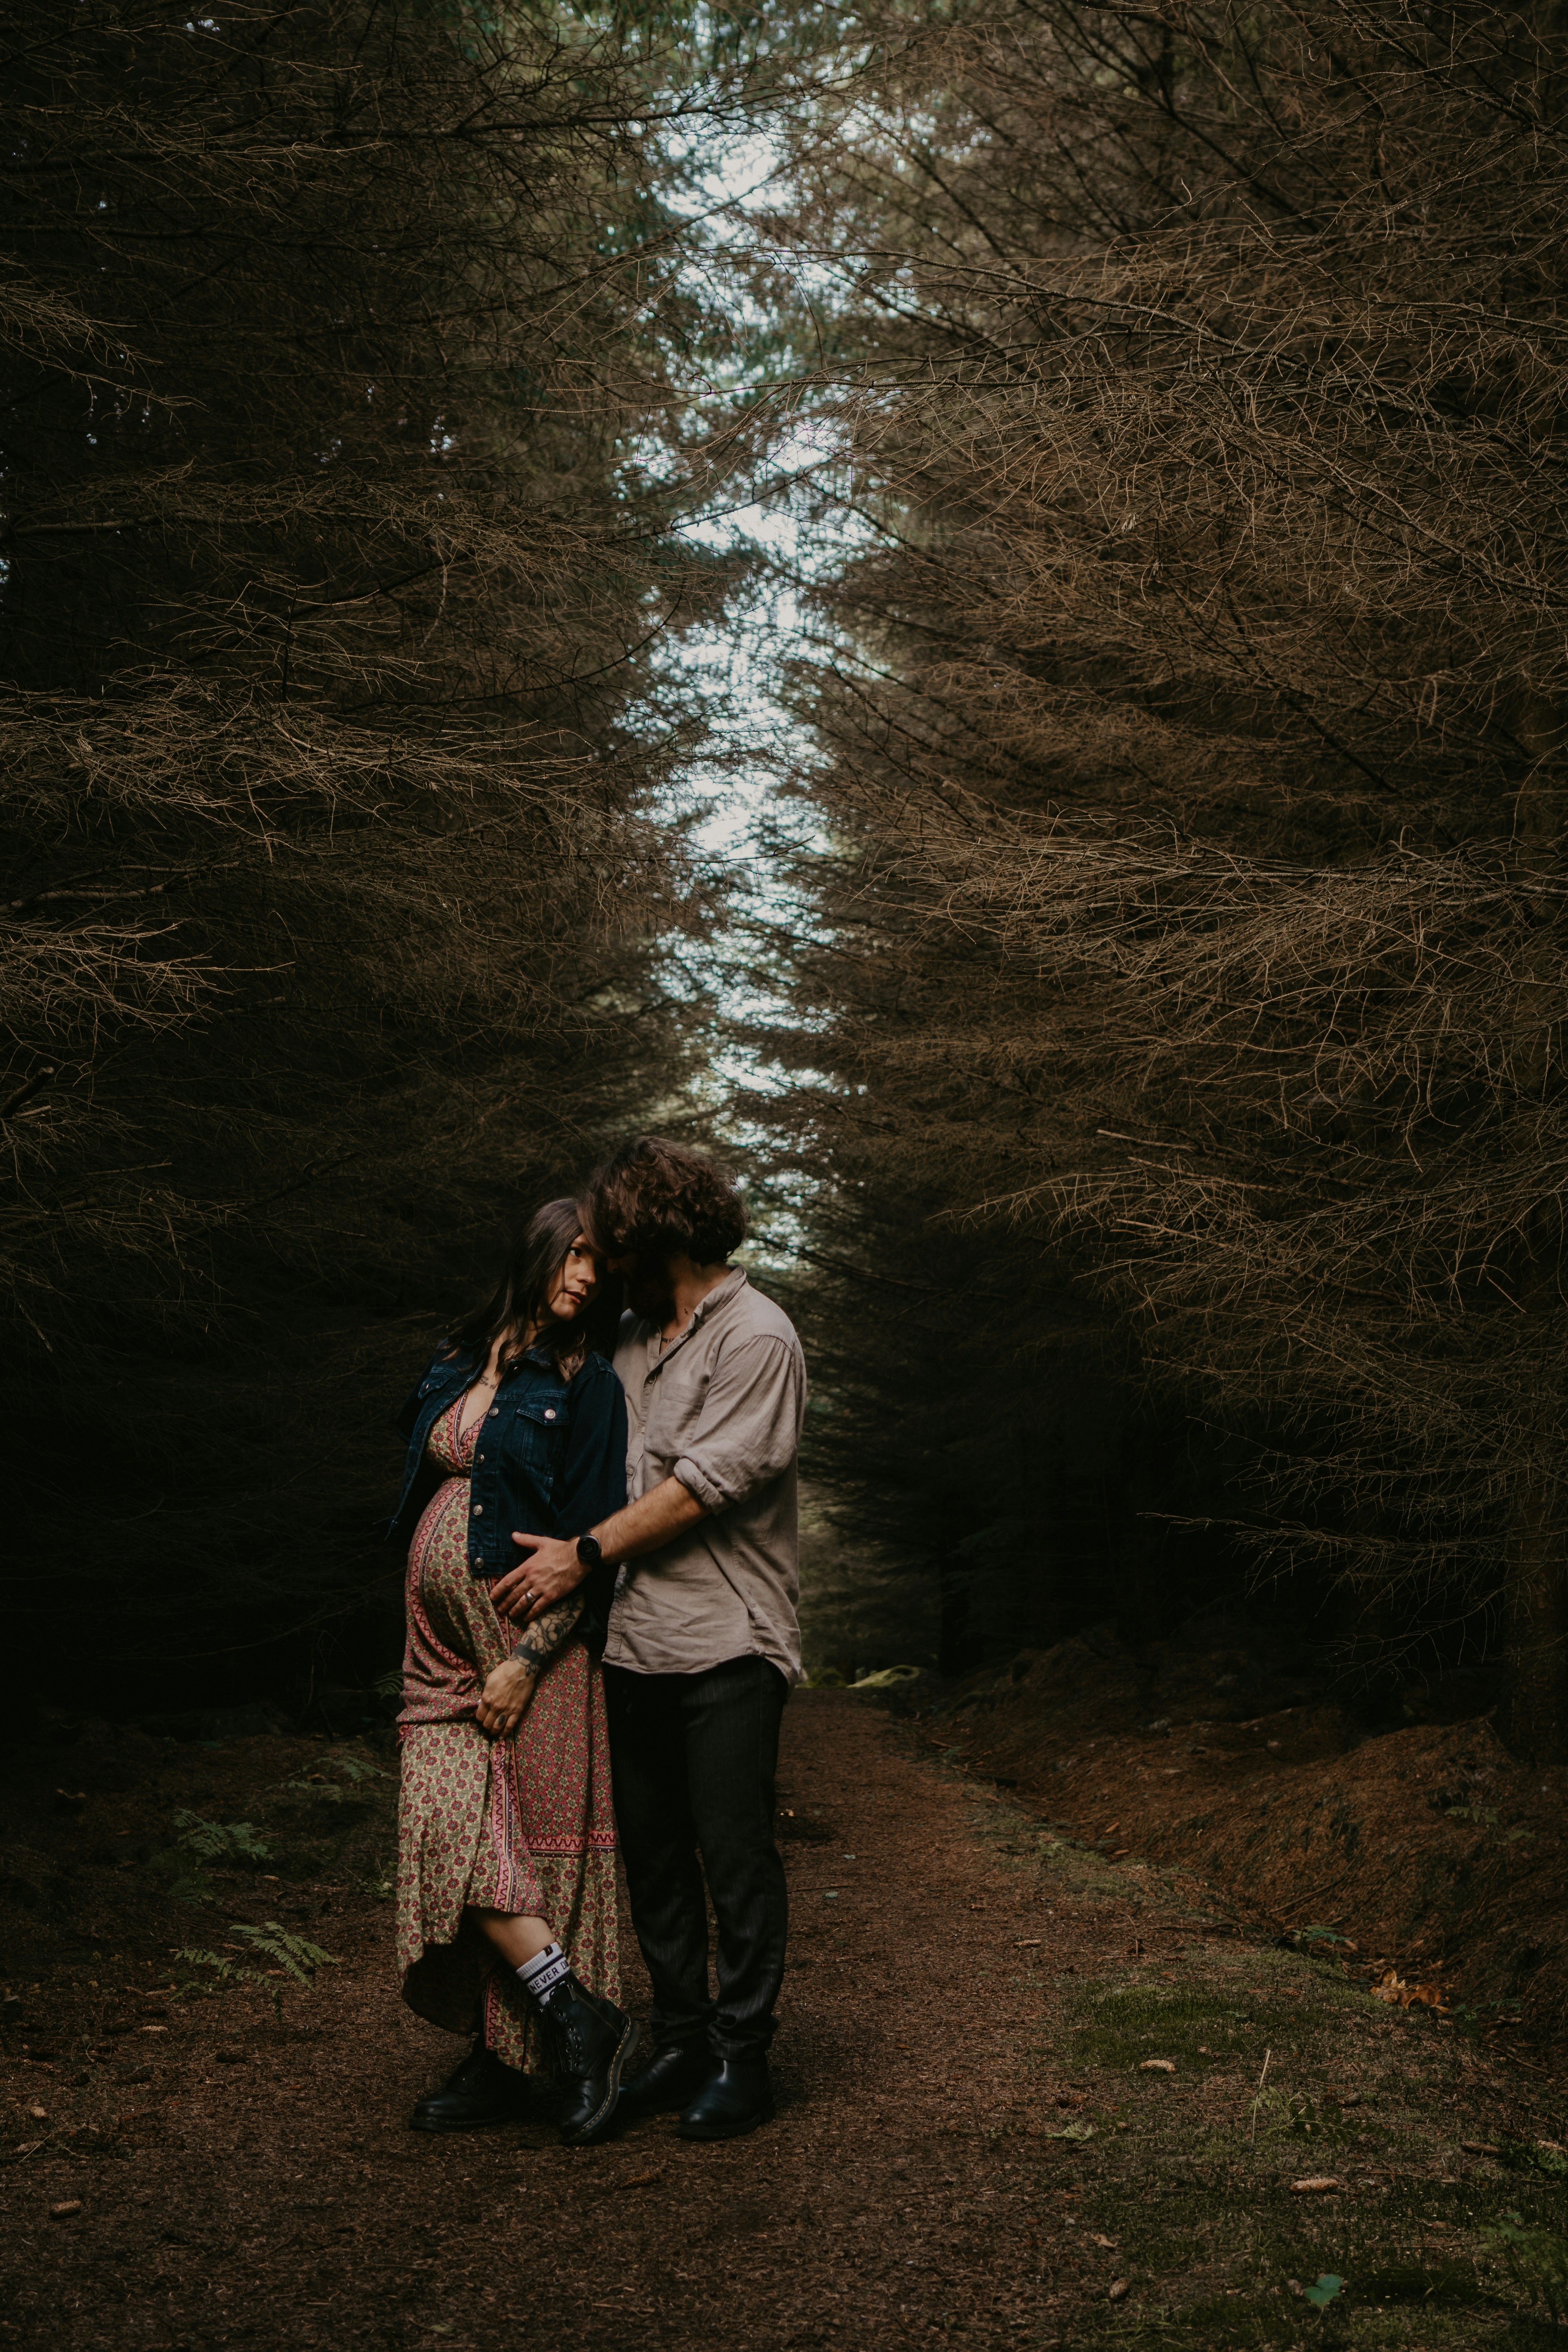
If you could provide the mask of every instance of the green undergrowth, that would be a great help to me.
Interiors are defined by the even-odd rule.
[[[1495,2138],[1476,2119],[1482,2091],[1474,2045],[1459,2032],[1373,2000],[1327,1947],[1298,1952],[1250,1942],[1172,1874],[1129,1857],[1116,1863],[1012,1806],[979,1801],[973,1822],[1000,1864],[1022,1877],[1018,1966],[1055,1980],[1060,1998],[1027,2063],[1042,2082],[1040,2122],[1032,2131],[1042,2197],[1060,2197],[1089,2242],[1108,2242],[1103,2284],[1052,2296],[1047,2254],[1041,2316],[1018,2340],[1074,2352],[1125,2346],[1195,2352],[1279,2347],[1281,2352],[1459,2352],[1459,2348],[1563,2346],[1568,2310],[1568,2161],[1523,2109]],[[1086,1976],[1075,1913],[1102,1954],[1116,1915],[1129,1922],[1124,1955]],[[1048,2094],[1066,2084],[1081,2103],[1068,2114],[1052,2106]],[[1058,1968],[1070,1922],[1077,1973]],[[1334,2188],[1301,2190],[1294,2182],[1328,2179]],[[1493,2154],[1465,2150],[1463,2140],[1486,2140]]]
[[[278,1883],[311,1880],[350,1867],[363,1890],[383,1900],[391,1893],[389,1866],[395,1853],[396,1775],[353,1749],[331,1749],[287,1779],[251,1796],[258,1821],[226,1822],[205,1818],[185,1808],[170,1816],[176,1834],[171,1846],[152,1855],[149,1867],[174,1898],[193,1906],[217,1903],[237,1876],[262,1873]]]

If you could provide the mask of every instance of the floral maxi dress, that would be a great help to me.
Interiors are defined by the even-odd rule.
[[[535,1623],[565,1636],[545,1665],[516,1733],[494,1739],[477,1726],[476,1708],[489,1672],[511,1654],[518,1630],[494,1610],[488,1583],[470,1573],[468,1558],[468,1475],[479,1423],[462,1433],[463,1396],[432,1427],[427,1453],[447,1475],[422,1516],[409,1549],[395,1943],[404,1999],[418,2015],[456,2032],[478,2032],[503,2063],[523,2070],[542,2056],[538,2025],[516,1976],[464,1914],[469,1905],[546,1920],[581,1980],[593,1991],[618,1999],[615,1846],[606,1723],[600,1672],[585,1643],[574,1633],[579,1605],[570,1599]]]

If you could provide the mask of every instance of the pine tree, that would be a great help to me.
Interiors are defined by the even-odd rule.
[[[882,27],[880,89],[858,93],[855,139],[802,154],[799,228],[841,288],[836,335],[859,355],[859,388],[842,406],[862,543],[817,597],[826,654],[795,666],[797,704],[823,747],[814,786],[836,845],[820,875],[832,952],[808,955],[802,991],[837,1012],[805,1054],[852,1092],[796,1149],[828,1179],[907,1206],[913,1264],[923,1217],[1023,1238],[1089,1271],[1172,1433],[1193,1413],[1248,1452],[1226,1514],[1311,1605],[1331,1591],[1366,1643],[1500,1641],[1510,1663],[1509,1732],[1527,1755],[1568,1754],[1563,1452],[1563,29],[1559,14],[1323,5],[1263,18],[1232,7],[1137,11],[986,7]]]
[[[612,22],[353,0],[222,7],[194,18],[162,0],[23,0],[7,15],[3,67],[4,558],[0,723],[6,887],[5,1209],[0,1277],[11,1323],[3,1404],[16,1455],[9,1553],[13,1637],[64,1662],[94,1633],[75,1689],[123,1706],[204,1658],[204,1696],[277,1677],[280,1658],[391,1649],[397,1578],[373,1537],[396,1466],[385,1423],[437,1323],[483,1276],[508,1223],[679,1078],[684,1050],[650,954],[661,930],[710,919],[707,886],[658,797],[700,722],[693,701],[648,652],[712,602],[723,572],[672,535],[690,480],[681,355],[704,331],[661,162],[660,124],[699,108],[675,18],[622,35]]]

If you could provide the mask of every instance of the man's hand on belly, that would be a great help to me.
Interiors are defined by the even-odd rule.
[[[614,1564],[659,1549],[709,1514],[705,1506],[672,1475],[591,1530],[600,1544],[605,1563]],[[587,1572],[577,1555],[575,1541],[512,1531],[512,1541],[531,1550],[531,1557],[497,1580],[490,1591],[497,1612],[516,1621],[532,1618],[577,1586]]]
[[[500,1578],[491,1588],[491,1600],[499,1613],[519,1622],[533,1617],[574,1589],[588,1572],[577,1555],[575,1542],[513,1531],[512,1541],[530,1549],[532,1555]]]

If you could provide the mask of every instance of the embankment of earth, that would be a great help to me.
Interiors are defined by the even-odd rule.
[[[1568,2021],[1568,1876],[1562,1835],[1564,1771],[1530,1769],[1506,1752],[1485,1714],[1370,1732],[1334,1695],[1325,1677],[1281,1638],[1232,1619],[1207,1618],[1169,1642],[1133,1650],[1108,1625],[942,1685],[928,1675],[889,1696],[938,1751],[1107,1855],[1139,1855],[1193,1873],[1250,1925],[1280,1934],[1332,1929],[1352,1971],[1436,1985],[1461,2021],[1482,2031],[1557,2036]],[[1467,1698],[1463,1686],[1439,1694],[1434,1712]]]

